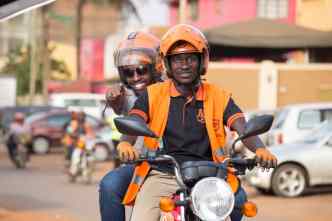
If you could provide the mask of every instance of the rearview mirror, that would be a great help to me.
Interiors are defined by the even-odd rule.
[[[147,125],[141,118],[134,116],[126,116],[124,117],[118,117],[114,119],[114,122],[116,127],[120,133],[133,136],[144,136],[157,138],[158,137],[154,132],[149,129]]]
[[[257,116],[253,118],[246,124],[244,132],[240,139],[243,139],[248,138],[248,137],[257,135],[262,134],[266,132],[271,128],[273,120],[273,116],[271,115],[260,115],[262,116]]]

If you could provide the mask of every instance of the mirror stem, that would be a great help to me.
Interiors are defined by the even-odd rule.
[[[237,138],[236,139],[233,143],[232,146],[230,156],[232,156],[235,152],[235,146],[237,142],[241,140],[243,136],[242,135]]]

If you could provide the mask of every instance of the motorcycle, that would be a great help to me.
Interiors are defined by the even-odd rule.
[[[93,140],[88,139],[86,136],[81,135],[78,139],[76,145],[76,147],[73,151],[71,158],[69,172],[69,181],[73,183],[77,181],[75,180],[80,176],[82,177],[83,181],[86,185],[91,183],[95,165],[94,148],[94,144]]]
[[[22,169],[26,168],[26,164],[29,159],[29,154],[26,145],[28,142],[29,138],[27,135],[23,134],[10,134],[8,138],[7,137],[7,141],[6,145],[11,148],[9,148],[9,156],[11,160],[18,169]]]
[[[144,161],[151,163],[161,163],[165,162],[173,165],[175,175],[179,188],[172,196],[160,198],[160,208],[161,212],[160,221],[196,221],[205,220],[209,221],[222,220],[231,220],[230,215],[235,208],[240,209],[243,214],[248,217],[254,217],[257,213],[257,207],[253,202],[247,201],[242,205],[236,205],[235,200],[235,193],[241,187],[236,175],[244,175],[247,170],[250,170],[257,166],[255,159],[227,158],[221,163],[217,163],[209,161],[192,161],[186,162],[180,165],[171,155],[158,154],[143,156],[132,163],[140,163]],[[120,117],[115,119],[115,124],[120,132],[126,134],[136,136],[146,136],[158,138],[148,127],[145,123],[136,117],[130,116],[125,117]],[[241,140],[249,137],[267,132],[271,127],[273,119],[272,115],[263,115],[252,119],[247,123],[244,133],[233,142],[232,149],[234,149],[236,143]]]

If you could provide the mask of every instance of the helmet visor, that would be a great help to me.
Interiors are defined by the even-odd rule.
[[[151,50],[149,49],[144,49],[141,48],[137,49],[124,49],[119,51],[115,56],[115,64],[117,67],[135,65],[155,64],[157,54]]]

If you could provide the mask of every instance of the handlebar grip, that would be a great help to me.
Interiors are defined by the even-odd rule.
[[[244,159],[239,158],[235,159],[232,159],[230,163],[236,168],[240,168],[247,169],[251,170],[252,169],[257,165],[257,163],[255,159]]]
[[[172,160],[168,158],[163,158],[163,156],[152,157],[148,157],[145,155],[140,155],[138,159],[136,160],[124,162],[122,163],[135,164],[140,163],[144,161],[147,161],[149,163],[159,163],[168,162],[172,162]]]

